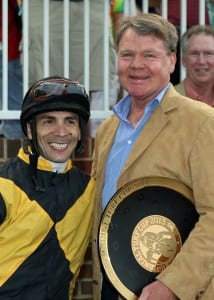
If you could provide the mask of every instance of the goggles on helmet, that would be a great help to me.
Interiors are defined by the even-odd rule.
[[[60,79],[54,79],[50,80],[50,79],[45,81],[41,81],[31,89],[30,96],[32,97],[32,101],[36,101],[41,102],[46,100],[50,97],[63,95],[71,93],[80,94],[84,94],[84,87],[76,81]]]

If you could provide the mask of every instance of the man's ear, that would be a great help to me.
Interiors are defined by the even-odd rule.
[[[172,74],[174,72],[177,59],[177,56],[175,52],[173,52],[172,54],[171,52],[170,59],[170,74]]]
[[[25,125],[27,125],[27,135],[28,139],[32,140],[32,135],[30,123],[29,122]]]

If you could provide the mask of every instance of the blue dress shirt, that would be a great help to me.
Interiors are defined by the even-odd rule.
[[[131,103],[130,95],[126,96],[114,106],[113,111],[120,120],[120,124],[117,131],[115,138],[110,151],[108,157],[106,165],[105,174],[104,186],[102,194],[102,208],[104,209],[107,204],[117,189],[117,181],[119,177],[123,167],[132,148],[135,142],[151,115],[153,111],[157,108],[161,101],[169,85],[168,83],[161,91],[153,100],[146,105],[144,114],[141,119],[138,123],[134,128],[127,118],[130,109]]]

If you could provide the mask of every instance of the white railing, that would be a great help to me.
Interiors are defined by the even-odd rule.
[[[104,48],[104,55],[103,66],[100,66],[104,73],[104,81],[103,85],[104,97],[104,109],[100,110],[92,110],[92,118],[101,119],[105,119],[111,112],[109,105],[109,54],[109,4],[109,0],[99,0],[104,2],[104,24],[103,28],[104,32],[103,38]],[[8,8],[8,0],[2,0],[3,26],[3,39],[2,43],[3,59],[3,76],[2,80],[3,84],[2,106],[2,110],[0,110],[0,119],[18,119],[20,115],[20,111],[16,111],[8,110],[8,105],[7,101],[8,97],[8,79],[7,75],[8,65],[8,45],[7,41],[8,29],[8,13],[7,15]],[[23,69],[23,95],[27,91],[29,84],[29,55],[28,51],[29,47],[28,31],[29,13],[29,0],[24,0],[23,3]],[[84,0],[84,39],[83,43],[85,51],[84,54],[84,82],[83,82],[88,92],[90,89],[89,83],[90,63],[89,59],[90,27],[89,19],[90,3],[94,0]],[[44,53],[43,51],[44,59],[44,77],[49,75],[49,0],[43,0],[44,5],[43,9],[44,13]],[[69,54],[69,4],[69,0],[64,0],[64,76],[69,78],[69,68],[68,68],[70,59]],[[181,0],[181,15],[180,34],[182,35],[187,28],[187,20],[186,22],[187,15],[186,10],[187,0]],[[124,0],[124,15],[133,15],[135,12],[134,0]],[[206,0],[199,0],[199,24],[205,24],[205,12]],[[162,0],[162,15],[167,18],[168,13],[167,8],[168,0]],[[142,0],[143,11],[148,13],[148,0]],[[181,65],[181,80],[184,76],[184,70]]]

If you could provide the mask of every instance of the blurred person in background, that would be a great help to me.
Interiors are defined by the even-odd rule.
[[[182,63],[186,70],[186,77],[182,82],[175,86],[175,89],[180,93],[195,100],[201,101],[208,104],[214,108],[214,27],[207,25],[196,25],[189,28],[183,35],[181,40],[182,56]]]
[[[22,28],[20,10],[20,3],[17,2],[17,0],[9,0],[8,3],[8,110],[20,110],[22,101],[23,93],[22,68],[20,62],[20,45],[22,34]],[[23,137],[23,135],[20,124],[20,120],[8,120],[4,119],[6,120],[1,120],[0,129],[2,135],[7,138],[19,138]],[[3,93],[2,78],[3,74],[2,65],[2,33],[3,26],[2,4],[2,0],[0,0],[0,46],[1,44],[0,53],[0,103],[2,108],[2,102]]]
[[[98,0],[92,0],[89,4],[89,49],[86,49],[84,43],[84,12],[85,6],[83,0],[74,0],[69,2],[69,73],[79,82],[84,83],[84,52],[89,50],[89,89],[91,105],[91,110],[104,110],[104,10],[105,2]],[[44,44],[44,0],[29,0],[29,58],[30,62],[29,69],[29,81],[32,82],[42,77],[44,64],[43,58]],[[50,57],[49,73],[52,74],[64,75],[64,24],[65,20],[64,15],[64,0],[51,0],[49,3],[49,41],[50,49],[49,53]],[[111,29],[110,14],[109,15],[109,34],[108,38],[109,54],[109,101],[110,105],[116,102],[118,90],[116,80],[116,54],[114,42]],[[90,135],[95,136],[96,130],[102,120],[90,120]]]
[[[208,12],[209,18],[209,22],[211,26],[214,26],[214,0],[208,0],[206,1]]]

